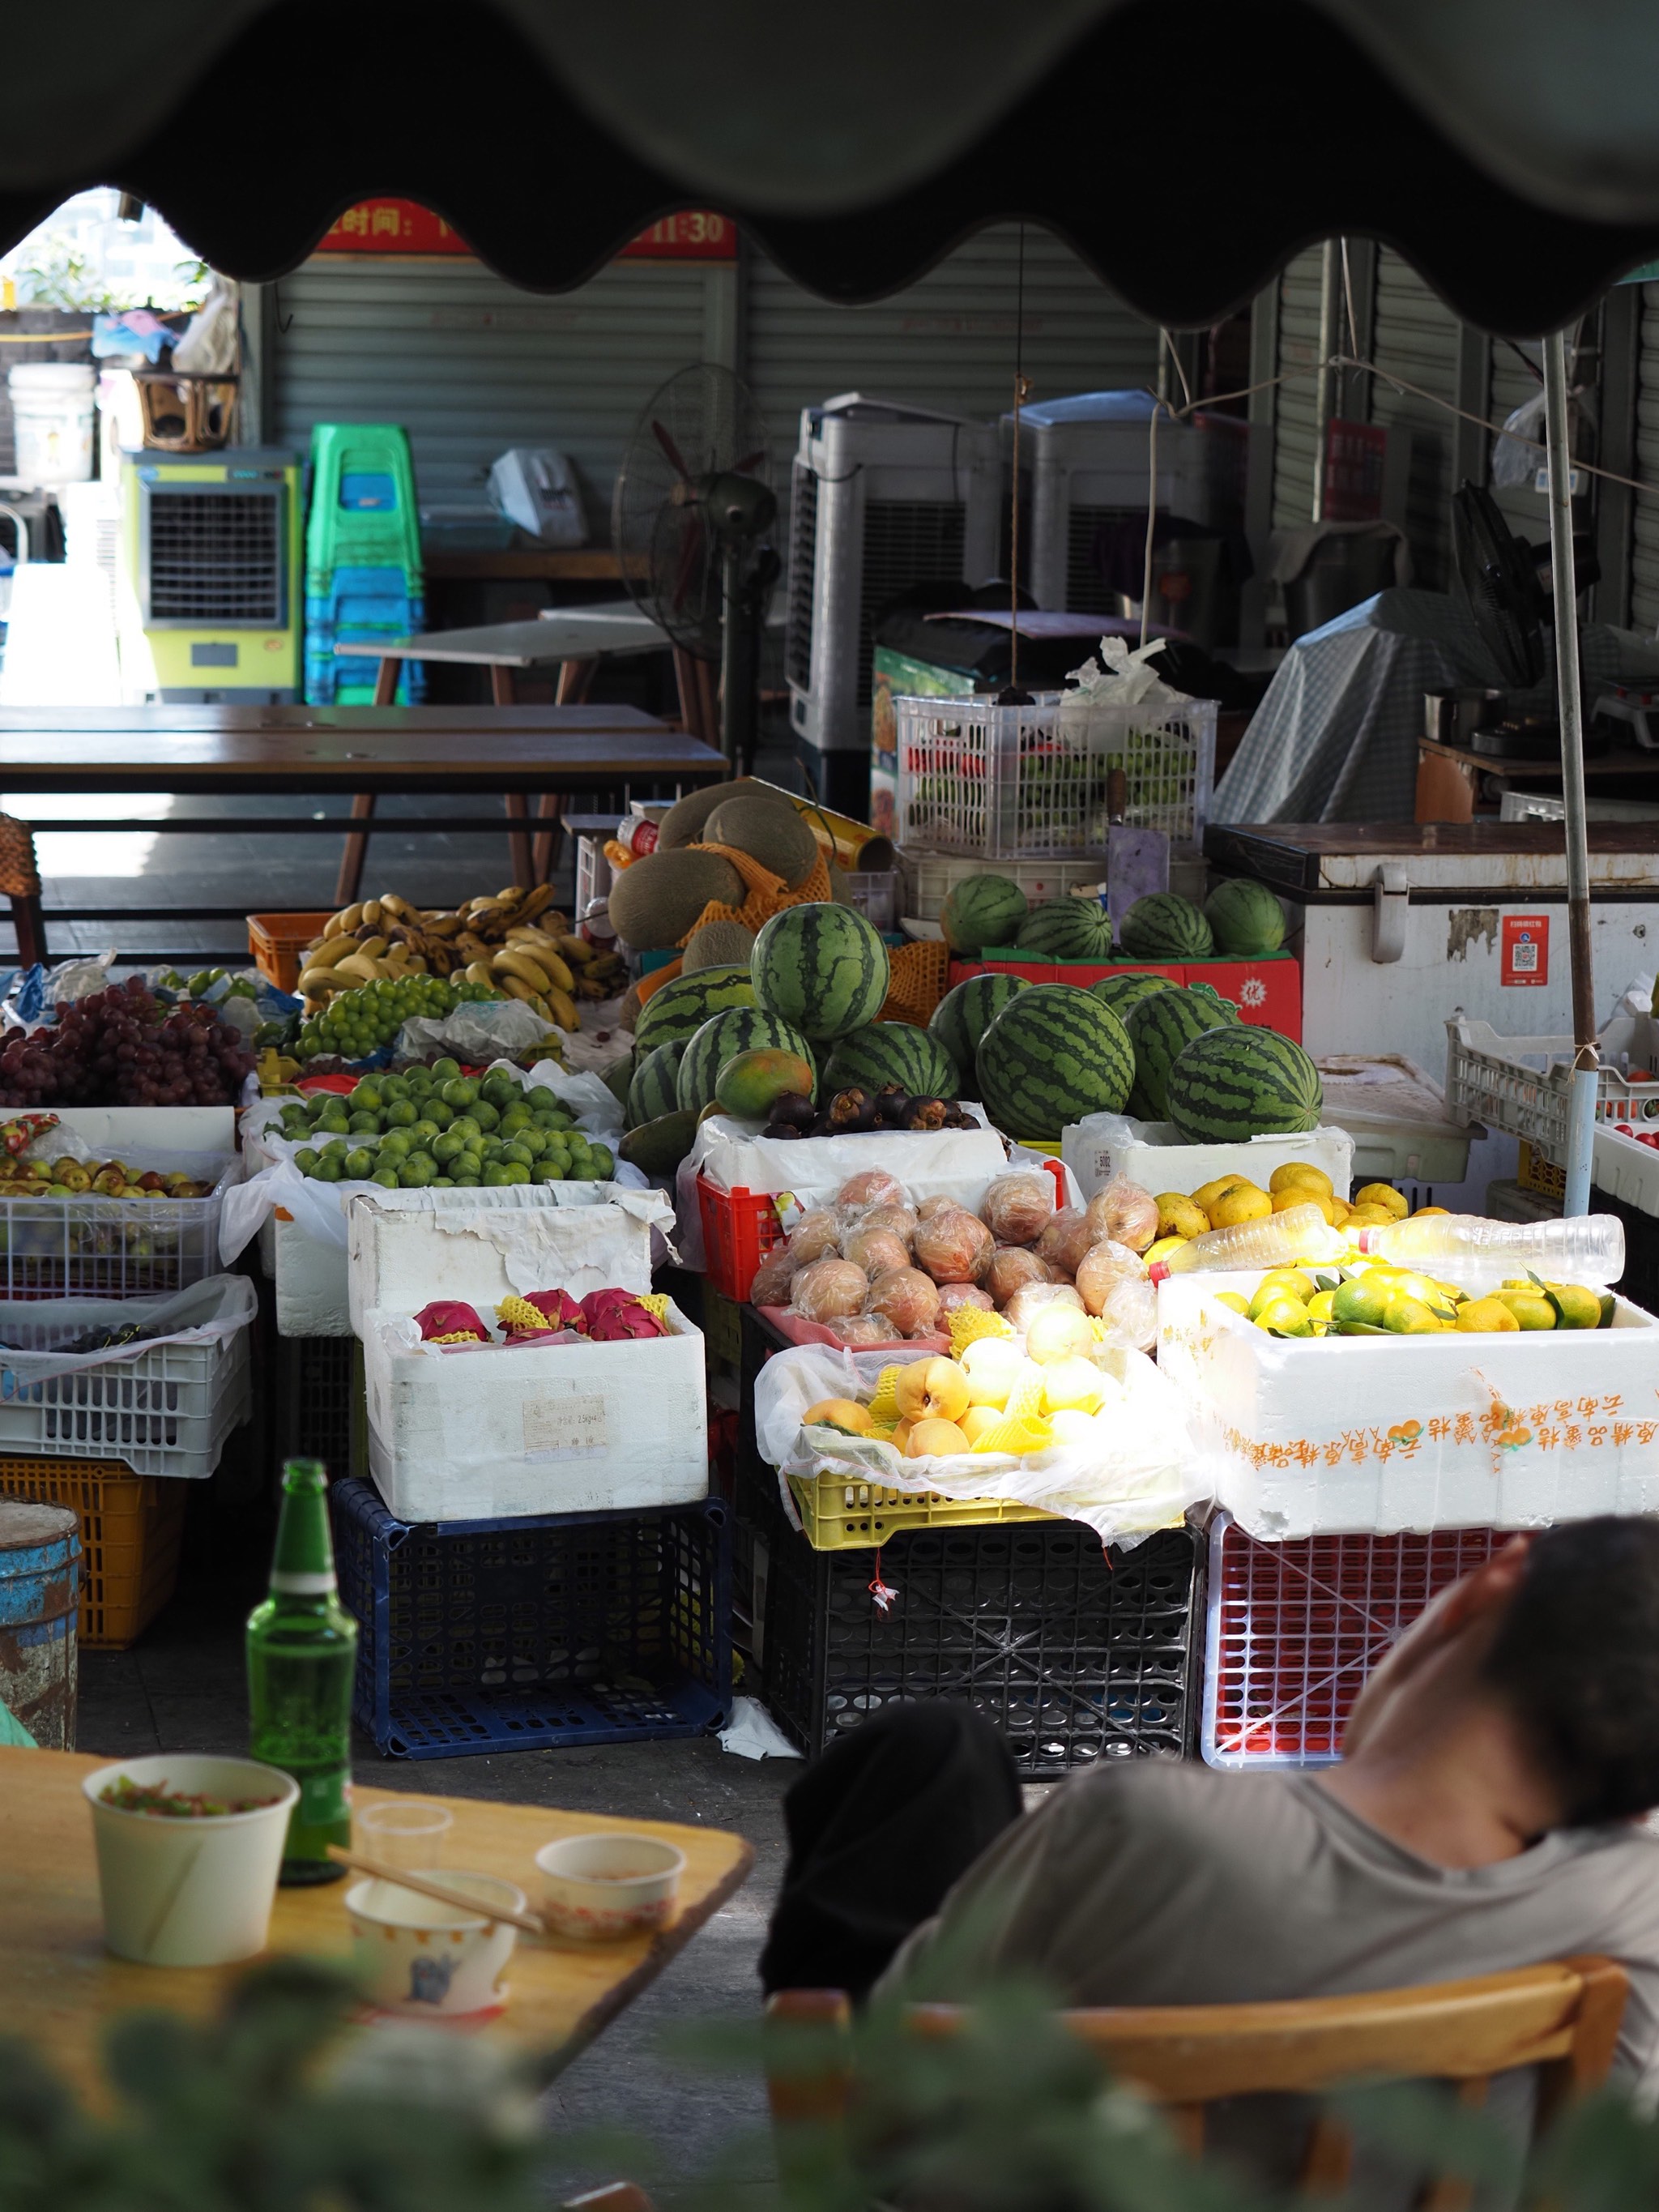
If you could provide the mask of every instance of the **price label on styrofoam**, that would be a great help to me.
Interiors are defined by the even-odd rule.
[[[578,1457],[607,1450],[610,1442],[605,1395],[546,1393],[526,1398],[521,1409],[525,1455],[539,1462]]]

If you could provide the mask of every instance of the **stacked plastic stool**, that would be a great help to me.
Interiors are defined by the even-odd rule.
[[[337,643],[368,643],[405,637],[424,626],[425,611],[418,509],[408,435],[399,425],[319,424],[313,429],[311,452],[311,498],[307,532],[305,696],[313,704],[368,704],[373,701],[378,665],[374,659],[336,658]],[[425,696],[425,674],[419,663],[404,663],[396,695],[398,704],[417,704]]]

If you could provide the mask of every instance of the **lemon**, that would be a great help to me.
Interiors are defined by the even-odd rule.
[[[1226,1193],[1207,1210],[1212,1228],[1221,1229],[1269,1217],[1273,1211],[1272,1200],[1267,1194],[1252,1185],[1242,1185]]]
[[[1291,1336],[1304,1337],[1312,1334],[1312,1325],[1305,1307],[1298,1300],[1280,1293],[1252,1310],[1251,1317],[1261,1329]]]
[[[1547,1285],[1559,1309],[1558,1327],[1570,1329],[1593,1329],[1601,1325],[1601,1300],[1599,1293],[1583,1285],[1553,1283]]]
[[[1553,1329],[1556,1324],[1555,1310],[1542,1291],[1505,1289],[1497,1293],[1498,1302],[1507,1306],[1522,1331],[1542,1331]]]
[[[1274,1213],[1286,1212],[1294,1207],[1312,1206],[1328,1224],[1334,1224],[1336,1218],[1335,1202],[1310,1186],[1291,1184],[1285,1187],[1272,1197],[1272,1209]]]
[[[1386,1282],[1370,1276],[1343,1282],[1333,1295],[1330,1319],[1339,1328],[1350,1325],[1379,1328],[1383,1325],[1383,1316],[1393,1292]]]
[[[1317,1324],[1328,1324],[1332,1321],[1335,1293],[1331,1291],[1316,1291],[1306,1303],[1306,1310],[1310,1318]]]
[[[1343,1226],[1347,1228],[1382,1225],[1390,1223],[1397,1218],[1391,1211],[1379,1206],[1358,1205],[1351,1208]]]
[[[1466,1300],[1458,1309],[1455,1328],[1464,1333],[1514,1332],[1519,1330],[1520,1323],[1507,1304],[1494,1297]]]
[[[1407,1334],[1440,1333],[1442,1322],[1430,1307],[1421,1300],[1407,1296],[1396,1295],[1389,1299],[1383,1311],[1382,1327],[1391,1333]]]
[[[1155,1201],[1158,1207],[1159,1237],[1175,1235],[1185,1237],[1204,1233],[1210,1224],[1202,1207],[1188,1196],[1176,1192],[1166,1192],[1157,1195]]]
[[[1141,1256],[1148,1267],[1168,1259],[1170,1255],[1190,1241],[1186,1236],[1170,1235],[1159,1237]]]
[[[1247,1178],[1233,1173],[1212,1180],[1191,1194],[1192,1202],[1206,1213],[1228,1191],[1239,1188],[1255,1188]]]
[[[1386,1183],[1374,1182],[1364,1186],[1354,1194],[1354,1204],[1359,1206],[1381,1206],[1390,1218],[1403,1218],[1410,1212],[1409,1202],[1402,1194]]]
[[[1412,1217],[1415,1218],[1428,1216],[1449,1216],[1449,1209],[1431,1205],[1420,1206],[1415,1209]]]
[[[1312,1276],[1302,1268],[1282,1267],[1269,1270],[1257,1285],[1256,1295],[1260,1296],[1271,1286],[1283,1291],[1304,1303],[1312,1297],[1318,1286]]]
[[[1277,1196],[1288,1187],[1299,1186],[1312,1188],[1328,1200],[1334,1195],[1332,1181],[1325,1172],[1311,1164],[1293,1161],[1283,1164],[1273,1171],[1268,1185],[1269,1193]]]
[[[1249,1302],[1240,1291],[1219,1291],[1215,1294],[1217,1302],[1224,1304],[1243,1316],[1249,1316]]]

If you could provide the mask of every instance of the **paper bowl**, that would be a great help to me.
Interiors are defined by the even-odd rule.
[[[507,1991],[500,1978],[514,1947],[516,1929],[441,1903],[386,1880],[373,1878],[356,1883],[343,1899],[353,1933],[355,1968],[364,1996],[378,2009],[414,2018],[475,2015],[499,2011],[506,2002]],[[522,1891],[506,1881],[481,1874],[434,1869],[429,1875],[446,1887],[497,1907],[523,1911],[527,1902]]]
[[[218,1966],[255,1956],[264,1948],[290,1813],[300,1795],[295,1781],[281,1770],[249,1759],[180,1753],[152,1755],[109,1765],[86,1777],[82,1788],[91,1807],[106,1942],[114,1954],[142,1963],[173,1966]],[[124,1811],[100,1801],[100,1791],[123,1778],[139,1784],[165,1784],[176,1791],[233,1798],[264,1796],[273,1802],[253,1811],[196,1820]]]
[[[623,1833],[600,1833],[562,1838],[545,1845],[536,1854],[544,1918],[559,1933],[585,1940],[613,1940],[663,1926],[673,1915],[685,1858],[677,1847],[656,1838]]]

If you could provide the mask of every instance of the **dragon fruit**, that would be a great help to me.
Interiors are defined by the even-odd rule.
[[[431,1302],[413,1316],[425,1342],[441,1344],[490,1343],[489,1331],[473,1308],[463,1301],[439,1300]]]
[[[596,1342],[657,1337],[670,1334],[665,1325],[632,1293],[618,1288],[606,1288],[589,1293],[580,1303],[589,1334]]]

